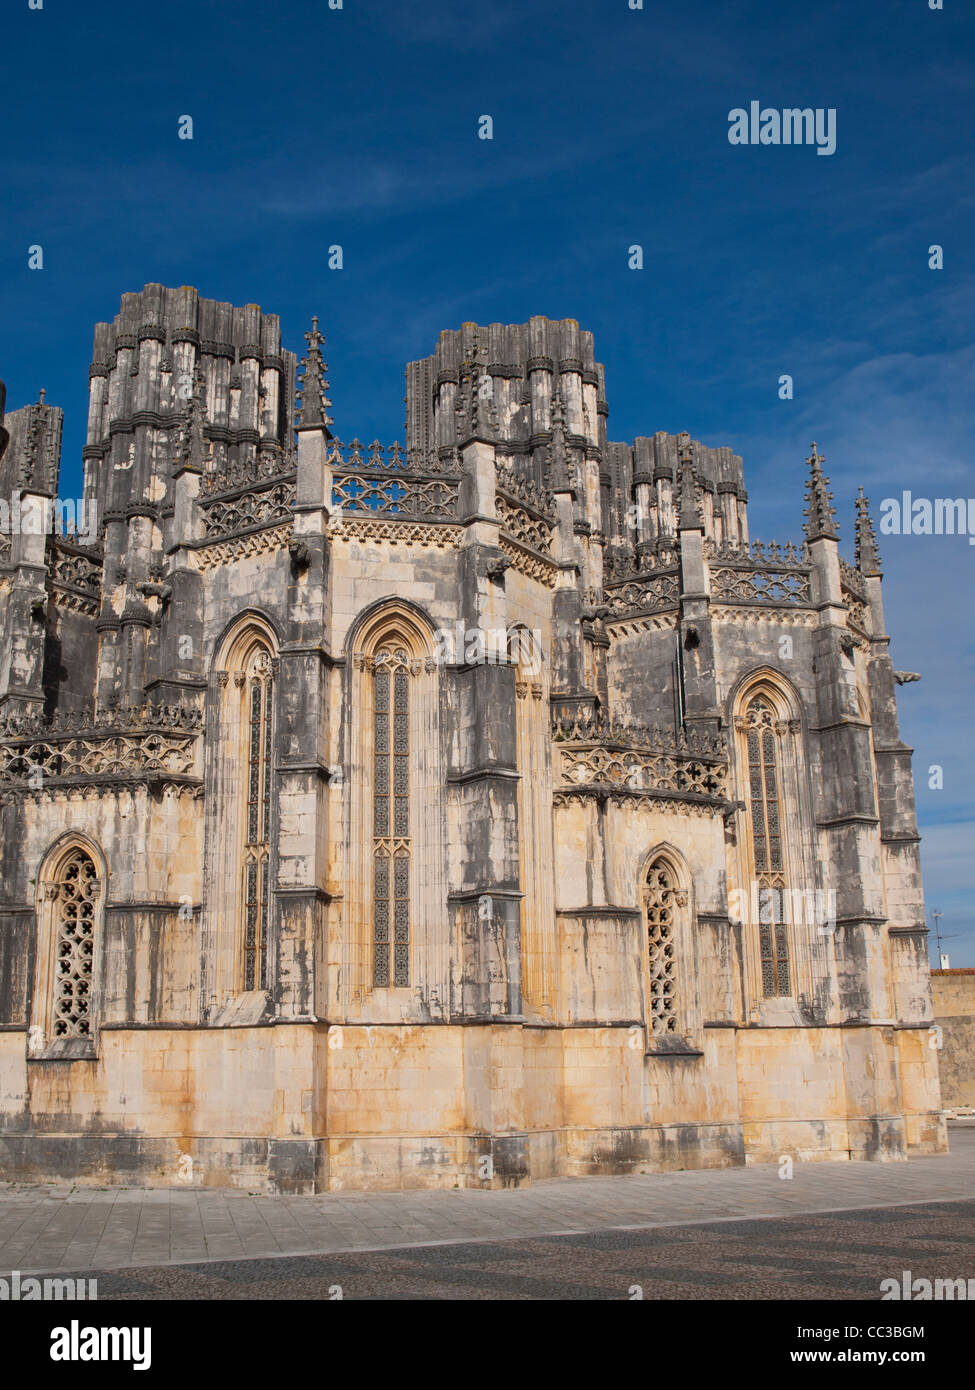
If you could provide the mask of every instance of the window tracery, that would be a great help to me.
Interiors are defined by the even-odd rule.
[[[373,985],[409,986],[411,833],[410,824],[410,735],[409,731],[411,663],[406,649],[394,640],[389,640],[375,653],[373,672]]]
[[[247,774],[245,831],[243,849],[244,878],[243,987],[245,991],[267,988],[272,747],[273,715],[273,662],[267,650],[259,649],[242,674],[246,709],[245,733]]]
[[[781,802],[782,775],[777,742],[778,721],[768,698],[758,693],[747,704],[744,721],[747,749],[748,804],[753,874],[758,887],[759,909],[759,942],[762,988],[765,997],[789,996],[791,992],[788,928],[785,911],[787,891],[786,860],[783,848]]]
[[[651,1032],[657,1035],[676,1032],[678,1027],[677,945],[675,935],[678,909],[686,904],[686,895],[679,888],[675,873],[665,859],[657,858],[647,872],[645,899],[649,993],[648,1003]]]
[[[90,1037],[92,1029],[91,1005],[96,907],[99,885],[95,863],[83,849],[78,848],[65,859],[50,890],[55,900],[57,931],[55,974],[55,992],[52,1030],[55,1038]]]

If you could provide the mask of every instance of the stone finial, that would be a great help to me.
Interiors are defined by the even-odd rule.
[[[321,347],[325,340],[319,330],[317,316],[312,317],[312,331],[304,334],[309,348],[301,364],[304,370],[301,392],[302,397],[298,421],[298,428],[324,428],[327,435],[331,437],[329,427],[333,422],[328,412],[331,402],[327,394],[329,387],[327,376],[327,364],[322,358]]]
[[[826,459],[818,453],[816,441],[811,444],[811,455],[806,461],[810,468],[810,477],[806,489],[805,497],[808,504],[804,512],[806,518],[805,533],[810,542],[821,538],[838,539],[838,529],[835,519],[835,511],[832,505],[833,494],[829,489],[829,478],[823,474],[821,465]]]
[[[55,493],[58,485],[63,421],[62,412],[56,407],[45,403],[46,391],[40,390],[38,401],[25,407],[11,418],[10,425],[17,421],[9,436],[14,441],[12,451],[20,463],[16,467],[16,484],[20,488]]]
[[[685,431],[677,435],[677,445],[679,473],[678,530],[702,530],[704,525],[703,514],[703,500],[693,464],[693,451],[690,435]]]
[[[688,465],[681,469],[678,530],[703,529],[704,524],[701,492],[693,466]]]
[[[855,544],[855,561],[857,569],[866,576],[878,576],[882,574],[881,562],[872,519],[869,510],[869,499],[865,497],[861,486],[856,499]]]

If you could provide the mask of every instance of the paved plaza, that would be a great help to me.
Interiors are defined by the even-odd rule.
[[[405,1247],[514,1241],[534,1238],[788,1218],[821,1213],[872,1211],[975,1199],[975,1123],[951,1125],[951,1154],[896,1163],[839,1162],[795,1164],[792,1179],[782,1179],[776,1165],[616,1177],[551,1179],[517,1190],[460,1190],[389,1193],[340,1192],[301,1197],[253,1195],[243,1191],[0,1185],[0,1270],[77,1272],[390,1250]]]
[[[377,1301],[400,1300],[508,1301],[593,1300],[788,1300],[877,1301],[885,1279],[902,1280],[904,1268],[929,1279],[951,1279],[975,1273],[975,1201],[880,1208],[781,1218],[607,1230],[506,1240],[413,1245],[393,1249],[138,1267],[100,1272],[96,1277],[98,1300],[219,1302],[256,1300]],[[960,1321],[967,1317],[966,1303],[947,1305]]]

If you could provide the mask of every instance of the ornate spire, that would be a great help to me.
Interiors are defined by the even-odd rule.
[[[497,436],[497,424],[493,401],[493,380],[484,368],[481,359],[481,351],[476,333],[467,344],[459,372],[459,385],[455,410],[459,440],[463,441],[477,437],[490,439]]]
[[[677,437],[679,481],[678,530],[703,529],[703,505],[693,463],[693,451],[689,432],[683,431]]]
[[[304,334],[309,348],[302,362],[304,373],[301,388],[302,397],[298,421],[298,428],[324,428],[327,436],[332,437],[329,428],[333,422],[328,412],[331,402],[328,396],[327,364],[322,360],[321,347],[325,340],[319,330],[317,316],[312,317],[312,331]]]
[[[557,383],[553,389],[551,400],[550,425],[551,440],[548,446],[545,473],[545,486],[550,491],[560,491],[576,489],[579,484],[578,473],[568,440],[565,422],[565,409],[560,387]]]
[[[880,576],[882,572],[880,557],[873,524],[869,509],[869,499],[865,497],[861,486],[856,499],[855,544],[855,561],[858,570],[866,576]]]
[[[202,367],[198,364],[194,369],[192,394],[188,403],[180,432],[176,458],[176,471],[188,467],[203,468],[206,462],[207,442],[204,436],[204,428],[206,420],[206,378]]]
[[[548,456],[547,481],[562,484],[567,480],[567,453],[564,422],[564,410],[559,383],[556,384],[552,395],[550,415],[551,439]]]
[[[833,494],[829,489],[829,478],[824,475],[821,466],[826,457],[818,454],[817,444],[813,442],[811,446],[811,455],[806,461],[810,468],[810,477],[806,489],[805,497],[808,504],[804,512],[806,518],[805,529],[807,539],[811,542],[821,538],[838,539],[838,529],[835,519],[835,513],[832,503]]]

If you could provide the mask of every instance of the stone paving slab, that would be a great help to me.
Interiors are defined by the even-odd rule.
[[[670,1320],[677,1300],[878,1300],[883,1278],[901,1278],[905,1262],[920,1277],[953,1279],[970,1270],[975,1233],[975,1201],[915,1205],[755,1220],[652,1227],[633,1231],[601,1230],[570,1236],[527,1236],[501,1241],[457,1242],[302,1256],[202,1262],[98,1271],[99,1300],[260,1301],[329,1300],[340,1294],[343,1300],[631,1300],[636,1284],[644,1300],[667,1299]],[[953,1304],[946,1308],[944,1346],[957,1357],[955,1332],[967,1315]],[[763,1329],[774,1333],[782,1318],[777,1314]],[[714,1332],[714,1316],[709,1313],[707,1326]]]
[[[231,1189],[105,1189],[48,1185],[0,1185],[0,1270],[31,1272],[77,1271],[168,1265],[181,1260],[212,1261],[310,1255],[613,1230],[627,1230],[968,1200],[975,1198],[975,1125],[952,1125],[950,1154],[895,1163],[841,1162],[795,1163],[792,1179],[782,1180],[777,1165],[613,1177],[549,1179],[520,1190],[460,1190],[384,1193],[333,1193],[302,1197],[254,1195]]]

